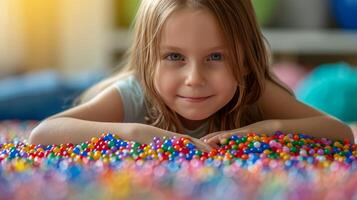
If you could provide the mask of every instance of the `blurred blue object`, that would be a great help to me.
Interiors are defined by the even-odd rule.
[[[296,95],[299,100],[340,119],[345,122],[353,122],[357,121],[357,69],[345,63],[338,63],[334,64],[328,64],[322,65],[315,69],[301,81],[296,91]]]
[[[104,73],[96,72],[85,74],[81,74],[80,77],[74,78],[65,78],[56,72],[48,70],[50,71],[43,71],[36,73],[18,76],[14,76],[6,79],[0,80],[0,120],[14,119],[25,120],[41,120],[49,116],[64,110],[72,106],[73,100],[79,96],[85,89],[102,79],[104,77]]]
[[[357,29],[357,0],[331,0],[332,4],[332,8],[337,22],[342,28],[347,29]]]

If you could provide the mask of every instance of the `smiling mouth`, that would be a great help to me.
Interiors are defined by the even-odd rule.
[[[190,102],[201,102],[206,100],[213,96],[214,95],[202,97],[186,97],[178,95],[178,97]]]

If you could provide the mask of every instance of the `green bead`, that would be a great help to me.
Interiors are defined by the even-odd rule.
[[[195,155],[201,156],[202,154],[203,153],[199,150],[196,150]]]
[[[81,147],[83,148],[81,149],[87,149],[88,148],[88,144],[86,143],[82,143]]]
[[[295,147],[291,147],[290,150],[291,152],[296,153],[297,152],[297,148]]]
[[[238,145],[234,144],[234,146],[233,144],[231,148],[234,150],[237,150],[238,149]]]
[[[275,153],[272,153],[268,155],[268,158],[275,159],[279,158],[277,157],[279,156]]]
[[[108,147],[111,148],[116,145],[115,144],[113,141],[109,141],[108,143]]]
[[[331,153],[332,152],[328,149],[324,149],[324,153],[327,155]]]
[[[48,156],[48,158],[52,158],[51,159],[56,157],[56,156],[52,151]]]
[[[169,146],[167,150],[171,153],[173,153],[175,151],[174,147],[170,146],[170,148]]]
[[[138,148],[140,147],[140,144],[136,142],[133,144],[133,148],[137,149]]]

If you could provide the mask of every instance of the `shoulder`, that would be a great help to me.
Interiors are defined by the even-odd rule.
[[[313,108],[297,100],[291,90],[283,85],[282,85],[277,82],[272,80],[266,79],[265,82],[265,87],[260,98],[257,103],[262,113],[264,119],[284,119],[306,117],[320,115],[322,114]]]
[[[116,82],[115,81],[114,86],[117,90],[120,95],[123,106],[124,114],[124,122],[144,122],[144,116],[146,112],[145,100],[145,96],[143,92],[143,90],[138,80],[135,75],[130,75],[125,77],[124,77]]]

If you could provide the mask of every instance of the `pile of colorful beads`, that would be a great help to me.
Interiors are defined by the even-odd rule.
[[[314,199],[350,199],[357,198],[357,191],[355,187],[357,183],[357,145],[351,144],[347,141],[336,141],[315,138],[302,134],[286,134],[279,132],[272,136],[252,133],[245,136],[233,136],[221,141],[220,147],[209,152],[201,152],[188,138],[154,138],[150,144],[140,144],[136,142],[122,140],[115,135],[108,133],[80,144],[42,145],[32,145],[27,143],[25,137],[29,130],[36,123],[30,122],[2,122],[0,126],[0,199],[79,199],[196,199],[238,198],[247,199]]]

